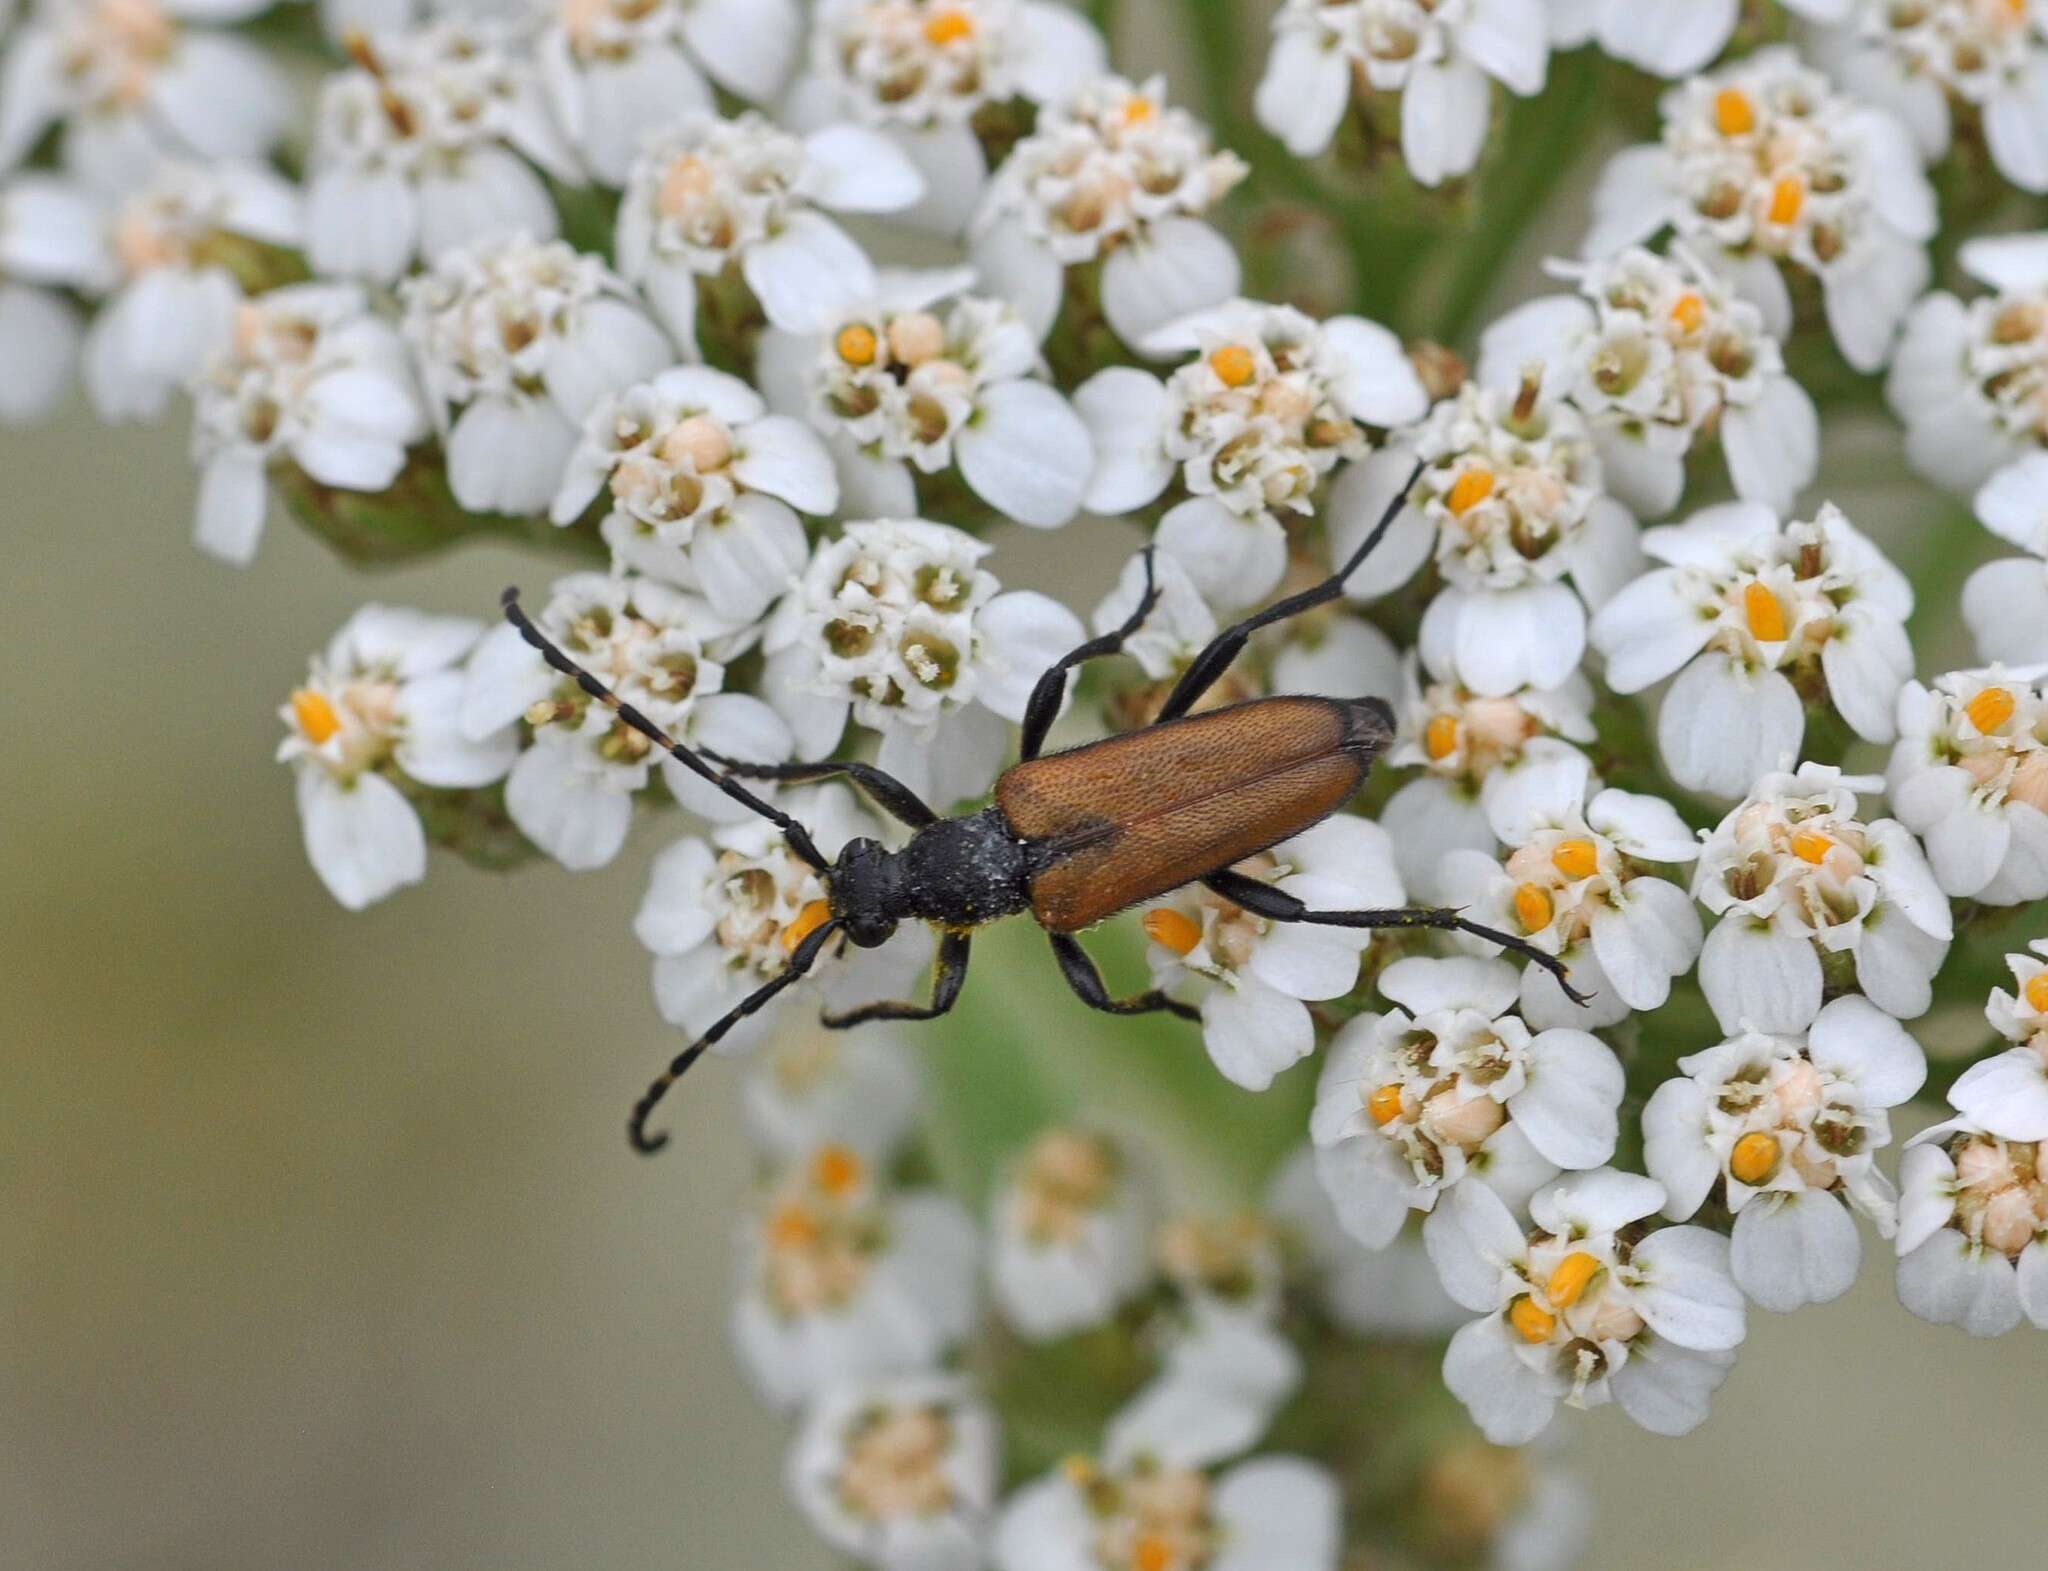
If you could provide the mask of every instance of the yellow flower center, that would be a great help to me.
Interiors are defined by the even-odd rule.
[[[1367,1111],[1376,1124],[1383,1126],[1400,1117],[1402,1113],[1402,1089],[1398,1084],[1389,1083],[1374,1090],[1367,1099]]]
[[[1729,1170],[1736,1179],[1746,1184],[1755,1185],[1767,1180],[1778,1167],[1780,1155],[1779,1143],[1773,1135],[1759,1131],[1744,1135],[1735,1144],[1730,1154]]]
[[[1978,692],[1964,707],[1964,711],[1978,732],[1989,734],[2007,723],[2013,716],[2017,707],[2014,695],[2007,689],[2000,687],[1988,687]]]
[[[1539,884],[1523,883],[1516,888],[1513,898],[1513,907],[1518,920],[1527,932],[1539,931],[1549,925],[1555,912],[1551,896]]]
[[[323,694],[302,687],[292,693],[290,701],[295,723],[306,738],[316,747],[324,744],[341,730],[341,721],[331,702]]]
[[[1576,1303],[1602,1268],[1600,1261],[1589,1252],[1574,1252],[1566,1257],[1553,1271],[1546,1286],[1546,1294],[1555,1309],[1562,1310]]]
[[[1425,728],[1424,739],[1425,750],[1432,761],[1440,761],[1455,751],[1458,744],[1459,728],[1457,718],[1448,714],[1439,714],[1431,717]]]
[[[856,1190],[864,1180],[865,1166],[859,1155],[843,1145],[831,1144],[820,1149],[813,1158],[811,1176],[816,1189],[833,1198],[844,1198]]]
[[[1803,183],[1797,176],[1781,176],[1774,182],[1766,215],[1770,223],[1777,225],[1788,225],[1796,221],[1803,207],[1806,192]]]
[[[2041,1012],[2048,1012],[2048,971],[2037,974],[2026,983],[2023,990],[2026,1001],[2034,1010]]]
[[[1591,877],[1597,871],[1598,863],[1597,849],[1592,841],[1582,838],[1573,838],[1560,842],[1553,851],[1551,861],[1559,872],[1574,880]]]
[[[838,354],[845,363],[856,366],[872,365],[878,350],[878,337],[872,329],[862,324],[852,324],[842,329],[837,336],[835,346]]]
[[[1791,841],[1791,849],[1796,857],[1810,864],[1818,865],[1824,862],[1834,843],[1826,836],[1810,831],[1803,831],[1794,835]]]
[[[823,900],[814,900],[805,905],[783,931],[781,941],[785,951],[793,953],[801,943],[830,918],[829,904]]]
[[[1126,102],[1122,112],[1122,118],[1125,126],[1135,126],[1154,120],[1158,109],[1149,97],[1140,95],[1133,97]]]
[[[1548,1340],[1556,1329],[1556,1318],[1536,1304],[1532,1297],[1524,1295],[1511,1304],[1508,1315],[1511,1325],[1528,1343],[1539,1344]]]
[[[1714,113],[1716,127],[1723,136],[1733,137],[1745,134],[1754,129],[1756,122],[1755,109],[1748,96],[1736,88],[1726,88],[1715,94]]]
[[[1146,1534],[1139,1537],[1133,1545],[1131,1560],[1132,1571],[1171,1571],[1176,1555],[1173,1544],[1162,1535]]]
[[[1745,617],[1751,635],[1763,643],[1783,642],[1787,636],[1788,627],[1784,609],[1774,594],[1761,581],[1752,581],[1743,590],[1743,605]]]
[[[1143,930],[1152,941],[1183,957],[1193,952],[1201,944],[1202,930],[1198,923],[1180,911],[1162,907],[1147,912],[1142,921]]]
[[[1487,499],[1493,492],[1496,484],[1494,474],[1482,467],[1474,467],[1464,471],[1453,484],[1446,500],[1446,505],[1454,516],[1461,516]]]
[[[1256,360],[1251,350],[1245,346],[1233,344],[1216,349],[1208,358],[1208,364],[1214,373],[1227,387],[1239,388],[1251,383],[1256,373]]]
[[[935,46],[942,46],[972,37],[975,31],[974,19],[960,8],[946,8],[931,15],[925,23],[924,32],[926,39]]]
[[[1670,310],[1671,319],[1681,331],[1689,335],[1699,331],[1705,320],[1705,306],[1701,296],[1693,292],[1687,292],[1679,297]]]

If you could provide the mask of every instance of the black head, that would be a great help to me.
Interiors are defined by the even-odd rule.
[[[829,877],[830,910],[855,945],[865,948],[879,947],[893,936],[900,922],[896,910],[898,876],[894,855],[880,843],[870,838],[856,838],[846,843]]]

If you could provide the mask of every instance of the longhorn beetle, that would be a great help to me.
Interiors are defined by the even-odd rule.
[[[781,830],[791,851],[817,871],[829,893],[798,916],[788,964],[673,1059],[633,1108],[628,1135],[635,1150],[653,1154],[668,1142],[645,1126],[658,1101],[710,1046],[805,974],[838,934],[867,949],[887,942],[902,921],[928,921],[941,933],[930,1003],[882,1002],[823,1018],[835,1030],[875,1020],[929,1020],[948,1013],[962,992],[975,927],[1026,911],[1045,929],[1066,981],[1087,1006],[1119,1016],[1161,1011],[1196,1020],[1199,1012],[1158,990],[1116,999],[1073,934],[1136,904],[1196,881],[1265,920],[1367,929],[1428,928],[1466,931],[1546,967],[1578,1003],[1562,962],[1522,938],[1476,924],[1449,908],[1324,911],[1232,868],[1332,815],[1357,790],[1394,734],[1393,712],[1383,700],[1276,695],[1193,716],[1189,710],[1226,672],[1253,633],[1335,599],[1405,506],[1414,475],[1337,573],[1222,630],[1186,667],[1152,725],[1049,756],[1040,756],[1075,666],[1119,652],[1158,602],[1149,547],[1141,602],[1121,627],[1078,646],[1043,673],[1030,696],[1022,724],[1021,760],[996,780],[993,806],[965,816],[943,818],[902,783],[869,763],[846,761],[768,765],[736,761],[681,745],[572,661],[524,615],[514,588],[503,595],[504,615],[551,666],[697,775]],[[845,777],[914,832],[900,851],[863,837],[847,842],[835,864],[825,859],[803,825],[747,789],[742,779],[801,782]]]

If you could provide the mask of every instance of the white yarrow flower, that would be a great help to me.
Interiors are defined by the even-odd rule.
[[[1901,1020],[1919,1017],[1932,1003],[1932,981],[1947,954],[1954,928],[1948,904],[1914,836],[1897,819],[1862,820],[1856,794],[1882,790],[1880,778],[1845,776],[1836,768],[1808,762],[1795,773],[1772,772],[1704,839],[1694,885],[1695,897],[1721,919],[1705,943],[1698,971],[1702,989],[1724,1031],[1748,1029],[1788,1034],[1805,1030],[1820,1011],[1831,967],[1838,988],[1849,976],[1871,1002]]]
[[[1716,1192],[1735,1217],[1730,1258],[1734,1277],[1754,1303],[1781,1312],[1839,1297],[1853,1284],[1862,1252],[1850,1211],[1862,1212],[1889,1239],[1897,1223],[1892,1184],[1875,1165],[1875,1153],[1891,1142],[1888,1110],[1910,1099],[1925,1080],[1926,1058],[1904,1028],[1861,998],[1838,997],[1820,1011],[1805,1035],[1772,1035],[1752,1030],[1679,1061],[1680,1076],[1657,1088],[1643,1114],[1645,1166],[1667,1191],[1663,1214],[1683,1222]]]
[[[1461,1181],[1485,1182],[1516,1210],[1562,1170],[1602,1167],[1614,1154],[1625,1082],[1621,1065],[1607,1045],[1585,1031],[1561,1028],[1535,1032],[1513,1014],[1519,977],[1506,962],[1468,958],[1407,958],[1388,966],[1377,985],[1398,1011],[1356,1016],[1337,1033],[1325,1062],[1311,1126],[1319,1174],[1345,1227],[1371,1249],[1392,1243],[1411,1211],[1429,1212]]]
[[[112,275],[98,206],[81,187],[52,175],[31,173],[0,180],[0,360],[8,370],[0,379],[0,424],[23,424],[48,414],[66,393],[78,355],[81,336],[80,314],[64,292],[74,290],[96,292],[110,284]]]
[[[2031,955],[2009,954],[2006,961],[2013,973],[2016,991],[1992,990],[1985,1015],[1999,1035],[2015,1044],[2011,1049],[1973,1064],[1956,1081],[1948,1093],[1951,1104],[1976,1126],[2003,1139],[2023,1141],[2048,1139],[2048,964]],[[2048,955],[2048,941],[2036,940],[2030,946],[2035,955]]]
[[[1789,374],[1761,311],[1679,245],[1668,258],[1635,246],[1605,260],[1552,267],[1577,285],[1578,294],[1540,297],[1507,313],[1483,333],[1476,378],[1489,385],[1511,389],[1538,368],[1546,390],[1575,404],[1590,425],[1606,490],[1639,515],[1654,518],[1670,512],[1684,493],[1686,460],[1695,447],[1718,438],[1736,494],[1789,513],[1819,463],[1819,417],[1810,397]]]
[[[1462,1185],[1425,1223],[1425,1239],[1451,1296],[1482,1317],[1456,1332],[1444,1357],[1443,1376],[1490,1441],[1500,1445],[1526,1444],[1547,1429],[1560,1403],[1586,1409],[1616,1401],[1634,1422],[1657,1434],[1682,1435],[1706,1419],[1709,1397],[1725,1379],[1747,1327],[1743,1295],[1730,1273],[1728,1240],[1699,1226],[1667,1227],[1642,1236],[1640,1224],[1666,1204],[1664,1187],[1647,1177],[1602,1169],[1567,1179],[1537,1195],[1530,1206],[1535,1231],[1527,1233],[1499,1197],[1484,1185]]]
[[[424,878],[427,840],[406,788],[465,789],[490,785],[505,776],[517,751],[517,740],[509,725],[475,737],[461,727],[462,661],[484,630],[480,622],[368,604],[343,625],[280,712],[288,730],[276,757],[294,767],[302,831],[309,860],[336,900],[356,911]]]
[[[1900,323],[1932,274],[1925,246],[1937,227],[1936,203],[1910,134],[1892,114],[1842,95],[1787,48],[1769,48],[1672,88],[1663,101],[1663,141],[1623,151],[1611,161],[1593,197],[1594,221],[1583,251],[1595,261],[1668,228],[1694,253],[1732,278],[1738,290],[1760,308],[1773,334],[1782,338],[1792,323],[1792,301],[1781,263],[1818,278],[1833,339],[1852,366],[1869,373],[1887,364]]]
[[[1031,591],[999,593],[996,578],[978,565],[992,548],[961,531],[921,520],[880,520],[846,524],[839,537],[820,543],[796,588],[784,598],[769,621],[765,646],[770,656],[764,690],[794,726],[799,757],[825,757],[838,743],[849,718],[882,734],[877,764],[940,808],[987,790],[1010,743],[1005,722],[1019,720],[1038,676],[1083,639],[1081,623],[1064,605]]]
[[[1520,937],[1568,963],[1574,987],[1593,996],[1588,1007],[1570,1001],[1549,972],[1531,961],[1524,970],[1520,992],[1521,1012],[1531,1027],[1596,1029],[1665,1003],[1672,980],[1690,970],[1703,942],[1699,915],[1686,890],[1642,865],[1692,862],[1699,844],[1672,807],[1659,798],[1599,786],[1584,755],[1560,742],[1533,742],[1521,767],[1500,777],[1483,802],[1497,839],[1510,849],[1504,864],[1480,852],[1457,850],[1444,857],[1441,879],[1447,899],[1474,920]],[[1485,941],[1460,936],[1460,943],[1486,950]]]
[[[239,306],[226,347],[209,361],[194,389],[193,454],[201,469],[195,536],[201,548],[239,566],[252,560],[265,519],[267,465],[286,457],[317,484],[373,494],[388,488],[404,466],[408,447],[426,437],[430,426],[401,338],[388,324],[371,315],[362,291],[352,286],[314,283],[272,290]]]
[[[792,332],[816,332],[876,288],[876,271],[865,253],[827,213],[895,213],[917,202],[925,178],[888,138],[868,128],[840,122],[799,138],[751,111],[729,121],[702,112],[665,120],[661,133],[646,139],[629,165],[615,230],[619,270],[645,292],[671,334],[695,355],[700,292],[734,266],[773,327]]]
[[[777,1175],[738,1231],[738,1289],[731,1323],[742,1362],[765,1402],[780,1411],[791,1411],[851,1381],[931,1370],[974,1326],[976,1232],[966,1212],[951,1199],[927,1190],[890,1191],[858,1153],[845,1146],[826,1146]]]
[[[449,250],[424,274],[403,283],[404,331],[446,448],[449,487],[459,505],[473,512],[527,514],[544,511],[557,496],[586,418],[599,400],[651,375],[674,359],[673,346],[600,259],[579,254],[565,243],[511,235]]]
[[[1546,0],[1554,48],[1569,49],[1594,41],[1607,55],[1664,78],[1688,77],[1718,58],[1733,36],[1742,10],[1740,0]],[[1846,17],[1854,0],[1782,0],[1787,8],[1815,22],[1836,22]]]
[[[1316,1033],[1307,1003],[1345,996],[1356,984],[1362,953],[1373,941],[1370,930],[1268,921],[1199,886],[1189,886],[1149,908],[1144,920],[1153,984],[1201,1007],[1204,1042],[1219,1071],[1249,1090],[1264,1090],[1275,1076],[1314,1051]],[[1379,826],[1352,815],[1337,815],[1235,869],[1295,896],[1312,909],[1345,910],[1398,908],[1405,900],[1387,834]]]
[[[1373,446],[1365,427],[1392,428],[1422,416],[1429,400],[1398,339],[1382,326],[1354,316],[1318,322],[1289,307],[1238,301],[1182,320],[1154,335],[1145,347],[1163,354],[1198,352],[1164,382],[1144,371],[1119,367],[1099,372],[1076,390],[1074,403],[1093,435],[1096,463],[1085,501],[1091,512],[1130,513],[1156,500],[1179,476],[1187,496],[1166,513],[1155,536],[1161,552],[1178,557],[1205,598],[1225,610],[1255,603],[1274,590],[1284,571],[1288,546],[1279,513],[1314,513],[1324,483],[1342,461],[1363,457]]]
[[[1935,1324],[1957,1324],[1974,1336],[1997,1336],[2016,1327],[2023,1316],[2037,1328],[2048,1330],[2048,1149],[2037,1142],[2000,1140],[1962,1117],[1931,1127],[1908,1143],[1900,1164],[1897,1292],[1907,1310]]]
[[[1001,1442],[999,1419],[963,1378],[941,1374],[915,1374],[863,1380],[835,1387],[811,1406],[790,1452],[787,1475],[791,1493],[806,1519],[833,1549],[879,1571],[979,1571],[985,1564],[983,1544],[996,1508]]]
[[[1051,528],[1069,523],[1080,509],[1095,461],[1089,430],[1064,395],[1047,382],[1035,338],[1017,309],[1002,300],[962,292],[972,277],[966,270],[881,274],[871,296],[846,306],[806,335],[772,329],[762,335],[758,378],[769,400],[783,413],[804,416],[829,439],[847,509],[859,516],[908,516],[917,511],[916,475],[936,475],[955,467],[971,491],[1000,513],[1030,527]]]
[[[753,1148],[780,1166],[828,1143],[847,1146],[886,1168],[916,1130],[922,1106],[921,1080],[912,1049],[886,1025],[873,1025],[849,1031],[782,1029],[756,1058],[741,1082],[741,1108]]]
[[[549,239],[558,232],[555,208],[538,168],[573,184],[581,175],[542,95],[537,72],[512,29],[491,22],[447,20],[352,43],[354,65],[329,76],[320,93],[306,181],[308,258],[316,272],[390,283],[406,272],[416,256],[430,262],[458,246],[518,232]]]
[[[795,581],[809,558],[809,540],[798,514],[827,515],[838,505],[838,487],[829,453],[809,427],[789,417],[770,415],[762,398],[740,379],[703,367],[678,367],[595,405],[551,505],[556,524],[572,524],[601,493],[609,498],[602,528],[616,568],[699,589],[719,613],[740,622],[757,618]]]
[[[1061,1127],[1041,1132],[1023,1152],[995,1194],[990,1223],[990,1271],[995,1305],[1007,1324],[1027,1341],[1045,1342],[1105,1323],[1152,1279],[1151,1234],[1156,1206],[1151,1178],[1126,1144],[1089,1130]]]
[[[1246,165],[1232,153],[1214,151],[1208,131],[1185,110],[1166,106],[1163,78],[1136,85],[1119,76],[1104,76],[1040,110],[1033,133],[1017,144],[992,181],[973,226],[971,255],[983,284],[1017,304],[1042,339],[1060,314],[1069,269],[1100,262],[1100,306],[1114,333],[1131,345],[1182,316],[1220,304],[1238,294],[1242,271],[1231,244],[1203,218],[1246,175]]]
[[[1803,747],[1806,701],[1824,698],[1861,738],[1878,743],[1893,740],[1898,696],[1913,671],[1905,624],[1914,604],[1911,584],[1835,506],[1825,503],[1811,521],[1783,523],[1762,503],[1709,506],[1677,526],[1654,527],[1643,536],[1644,552],[1663,564],[1618,593],[1594,618],[1591,641],[1607,659],[1607,684],[1620,693],[1635,693],[1677,673],[1658,716],[1661,758],[1679,785],[1724,797],[1741,797],[1764,772],[1789,768]]]
[[[1399,94],[1401,152],[1411,176],[1427,187],[1470,172],[1477,165],[1490,124],[1494,80],[1521,96],[1535,95],[1544,87],[1550,52],[1549,24],[1540,0],[1454,0],[1448,4],[1420,4],[1413,0],[1286,0],[1274,21],[1275,39],[1254,103],[1260,122],[1298,155],[1314,155],[1329,146],[1356,90]]]
[[[1898,699],[1899,736],[1887,772],[1892,805],[1901,822],[1922,839],[1937,883],[1945,894],[1993,905],[2020,904],[2048,896],[2048,719],[2048,697],[2042,692],[2043,667],[1957,671],[1936,678],[1931,689],[1909,681]]]

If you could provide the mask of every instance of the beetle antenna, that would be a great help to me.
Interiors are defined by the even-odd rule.
[[[554,670],[574,680],[585,694],[615,712],[620,720],[730,798],[776,826],[783,833],[792,851],[822,874],[831,868],[804,826],[710,764],[694,750],[676,741],[634,706],[626,703],[568,656],[543,633],[523,611],[516,586],[505,589],[501,601],[505,618]]]
[[[721,1018],[685,1050],[678,1054],[642,1095],[633,1108],[628,1127],[629,1141],[635,1151],[649,1156],[662,1150],[670,1140],[667,1133],[648,1135],[645,1123],[669,1090],[708,1050],[743,1020],[755,1013],[807,973],[832,937],[840,931],[840,922],[830,918],[806,935],[791,954],[786,967]]]

